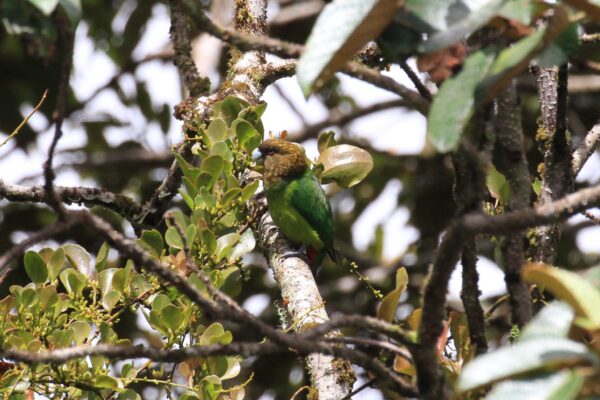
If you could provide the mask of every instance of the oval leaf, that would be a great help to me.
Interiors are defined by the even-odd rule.
[[[366,151],[354,146],[344,144],[330,147],[320,154],[316,164],[323,164],[323,171],[321,176],[323,184],[334,181],[340,186],[344,188],[348,188],[354,186],[365,178],[373,168],[373,161],[371,155]]]
[[[460,73],[445,81],[442,85],[432,104],[428,117],[428,137],[432,145],[440,152],[446,152],[456,149],[463,131],[472,116],[475,103],[475,92],[478,85],[486,76],[493,63],[496,53],[489,49],[483,49],[472,54],[467,58]]]
[[[513,380],[500,383],[494,387],[492,391],[486,396],[485,400],[538,399],[561,400],[570,400],[576,398],[584,382],[584,377],[576,371],[567,370],[556,373],[538,375],[517,380]]]
[[[299,82],[305,95],[308,95],[319,88],[343,65],[361,48],[369,41],[377,37],[385,28],[393,17],[398,4],[398,0],[335,0],[324,7],[315,24],[306,44],[306,50],[299,60],[297,68],[297,74]]]
[[[79,245],[75,244],[67,244],[63,246],[67,258],[73,267],[75,267],[78,271],[87,276],[90,276],[91,268],[91,257],[85,249]]]
[[[493,352],[479,356],[464,366],[457,383],[457,391],[462,392],[469,391],[501,380],[527,373],[532,373],[544,370],[585,363],[590,364],[596,364],[599,359],[583,344],[566,339],[551,339],[550,338],[519,342],[510,347],[505,347]]]
[[[408,275],[405,267],[398,268],[396,275],[396,285],[394,290],[393,290],[384,297],[377,313],[377,318],[390,322],[393,320],[402,293],[406,290],[408,283]]]
[[[48,278],[48,269],[45,262],[42,258],[37,252],[33,251],[28,251],[24,256],[24,262],[25,270],[30,279],[36,284],[41,284],[45,282]]]
[[[533,263],[526,265],[522,272],[523,278],[526,282],[535,283],[551,293],[558,298],[566,302],[574,308],[577,317],[583,320],[587,329],[596,329],[600,328],[600,313],[598,310],[598,304],[600,304],[600,292],[586,279],[572,272],[558,268],[539,263]]]

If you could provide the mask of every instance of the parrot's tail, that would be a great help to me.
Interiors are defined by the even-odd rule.
[[[327,249],[327,253],[333,262],[337,264],[338,262],[339,259],[340,261],[343,257],[339,252],[339,251],[332,247],[330,247]]]

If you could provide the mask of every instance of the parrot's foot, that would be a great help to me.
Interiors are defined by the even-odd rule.
[[[299,258],[304,260],[305,258],[305,247],[301,247],[300,249],[287,251],[280,255],[280,260],[285,260],[289,258]]]

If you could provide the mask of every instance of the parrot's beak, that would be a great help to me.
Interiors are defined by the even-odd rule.
[[[255,149],[252,154],[252,160],[257,164],[261,164],[261,166],[264,162],[264,158],[262,153],[257,149]]]
[[[255,163],[255,171],[262,173],[264,169],[264,155],[257,149],[255,149],[252,154],[252,159]]]

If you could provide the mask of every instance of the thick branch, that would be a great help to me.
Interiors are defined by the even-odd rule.
[[[63,133],[62,126],[65,116],[70,76],[72,66],[74,42],[74,34],[71,29],[69,22],[65,16],[59,15],[56,19],[57,26],[64,53],[61,67],[58,87],[57,92],[57,101],[52,116],[55,126],[55,130],[53,138],[48,151],[48,156],[43,166],[44,174],[44,189],[47,203],[56,211],[60,218],[64,217],[65,211],[54,190],[54,184],[55,174],[53,168],[53,160],[56,147]]]
[[[500,170],[506,176],[510,189],[510,198],[508,204],[508,210],[514,210],[523,209],[529,207],[531,195],[531,188],[529,171],[523,145],[523,134],[521,118],[521,110],[519,106],[515,82],[513,81],[507,88],[500,92],[497,101],[496,131],[498,145],[500,149],[501,161],[498,165]],[[524,246],[525,232],[516,232],[506,237],[502,248],[504,256],[505,268],[505,279],[510,298],[511,309],[513,322],[522,327],[528,322],[532,315],[532,304],[529,289],[522,280],[520,274],[522,266],[525,262]]]
[[[303,46],[263,36],[250,35],[244,32],[235,32],[220,26],[208,17],[198,3],[188,0],[184,0],[184,4],[187,10],[197,23],[198,29],[210,34],[230,44],[243,51],[261,50],[285,58],[296,58],[300,56],[303,50]],[[424,115],[428,113],[429,103],[420,94],[414,91],[377,71],[364,66],[356,62],[348,62],[342,72],[399,95],[405,99],[409,104]]]
[[[416,367],[419,372],[419,387],[423,398],[430,399],[449,398],[449,388],[438,382],[444,382],[442,369],[437,367],[436,343],[442,331],[442,323],[445,313],[446,293],[450,276],[459,258],[460,252],[466,242],[477,234],[511,234],[522,229],[560,221],[580,211],[600,204],[600,184],[568,195],[559,200],[535,207],[494,216],[478,213],[468,214],[453,222],[445,234],[435,257],[429,281],[424,291],[421,324],[419,330],[419,341],[416,350],[412,352]]]
[[[261,219],[259,236],[269,264],[281,289],[282,296],[288,312],[292,319],[291,324],[296,332],[301,332],[328,321],[328,316],[310,268],[302,258],[286,256],[297,251],[290,244],[278,231],[267,212]],[[324,354],[313,353],[308,356],[306,360],[309,371],[311,384],[319,391],[319,399],[339,399],[348,395],[351,391],[355,378],[351,366],[346,362]]]
[[[568,66],[564,65],[560,67],[538,67],[534,70],[538,89],[541,112],[541,125],[537,136],[544,158],[541,193],[539,199],[540,205],[563,196],[571,190],[573,182],[572,165],[572,155],[566,129],[567,87]],[[536,229],[537,243],[533,260],[550,264],[554,261],[559,234],[558,227],[554,225],[540,227]]]

